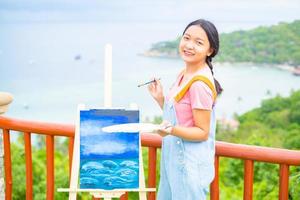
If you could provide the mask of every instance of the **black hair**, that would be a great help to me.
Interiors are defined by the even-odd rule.
[[[213,75],[214,75],[213,71],[212,58],[217,55],[217,54],[219,50],[219,35],[217,30],[213,23],[212,23],[209,21],[202,19],[198,19],[188,24],[186,28],[184,29],[183,34],[184,36],[184,34],[189,27],[194,25],[199,26],[205,31],[209,41],[210,47],[213,51],[211,55],[206,57],[206,62],[210,69]],[[216,89],[218,95],[222,93],[223,89],[218,81],[214,78],[215,85]]]

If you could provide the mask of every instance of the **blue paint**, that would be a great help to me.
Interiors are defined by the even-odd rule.
[[[81,111],[80,114],[80,188],[89,189],[104,189],[108,190],[115,189],[131,189],[139,187],[139,133],[108,133],[102,132],[102,127],[118,124],[129,123],[139,123],[139,111],[128,111],[121,109],[92,109],[94,110]]]
[[[109,160],[95,159],[84,159],[80,165],[80,188],[85,189],[105,189],[107,190],[116,189],[139,188],[139,159],[113,159]],[[129,166],[125,166],[121,163],[129,161],[135,164]],[[112,165],[106,165],[103,163],[108,161],[114,164]]]

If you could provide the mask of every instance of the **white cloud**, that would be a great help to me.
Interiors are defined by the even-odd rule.
[[[101,141],[103,142],[98,142],[98,144],[88,145],[82,145],[84,146],[83,151],[83,155],[96,154],[103,155],[107,155],[120,154],[124,153],[128,151],[138,151],[138,145],[137,145],[133,143],[128,143],[112,141]]]
[[[101,124],[98,122],[94,120],[86,120],[82,122],[81,123],[80,128],[81,136],[85,136],[100,135],[98,134],[102,133],[102,124]]]

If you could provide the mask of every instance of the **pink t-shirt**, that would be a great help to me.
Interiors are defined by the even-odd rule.
[[[196,81],[191,85],[189,89],[185,94],[183,98],[178,102],[174,101],[174,105],[175,107],[178,124],[182,126],[189,127],[194,126],[194,122],[193,118],[192,109],[212,110],[213,103],[213,94],[211,90],[204,82],[200,81]],[[183,82],[180,81],[183,79],[183,74],[177,77],[177,79],[171,88],[169,93],[166,98],[167,102],[168,101],[179,93],[184,86],[188,83],[190,79]],[[200,75],[204,76],[210,80],[214,85],[214,80],[211,72],[209,67],[207,66],[197,71],[195,75]]]

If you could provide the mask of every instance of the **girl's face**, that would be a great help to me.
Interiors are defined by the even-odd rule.
[[[182,37],[179,46],[179,52],[183,60],[187,63],[194,64],[201,63],[205,62],[207,56],[211,55],[213,51],[210,47],[209,41],[205,31],[204,32],[203,28],[197,25],[191,25],[186,31]]]

